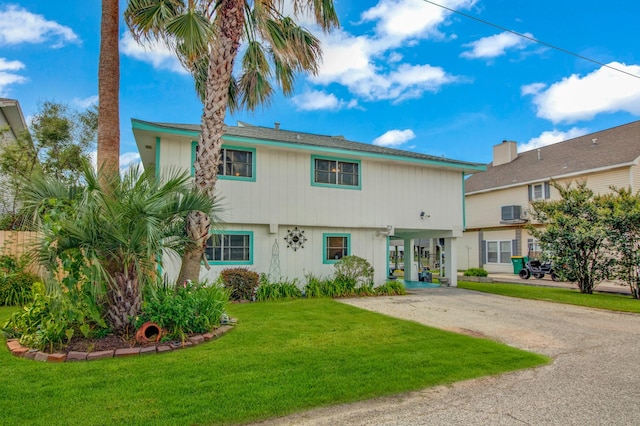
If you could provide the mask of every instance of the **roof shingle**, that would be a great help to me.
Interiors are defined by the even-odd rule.
[[[485,172],[475,173],[466,180],[465,187],[466,193],[470,193],[555,178],[576,173],[632,163],[640,156],[640,120],[626,124],[529,151],[518,153],[517,158],[509,163],[494,167],[493,163],[489,163]]]

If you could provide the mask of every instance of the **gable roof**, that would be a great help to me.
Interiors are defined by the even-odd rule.
[[[511,162],[494,167],[493,163],[489,163],[485,172],[480,172],[472,175],[465,181],[465,193],[470,193],[484,191],[560,178],[586,172],[618,167],[629,166],[635,163],[640,155],[640,120],[630,123],[521,153]]]
[[[405,160],[452,168],[457,168],[463,171],[471,173],[486,169],[483,164],[467,162],[424,154],[347,140],[342,136],[331,136],[284,130],[251,125],[242,122],[239,126],[225,126],[225,133],[223,137],[226,141],[237,141],[268,145],[275,144],[301,149],[314,150],[320,149],[345,153],[349,152],[367,156],[374,156],[384,158],[392,157],[397,160]],[[132,118],[132,124],[139,148],[141,144],[136,133],[143,130],[176,134],[198,138],[202,126],[191,124],[183,124],[152,122],[148,122]]]

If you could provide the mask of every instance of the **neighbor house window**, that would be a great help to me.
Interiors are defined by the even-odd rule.
[[[528,186],[529,196],[529,201],[534,201],[546,199],[550,199],[550,186],[548,182],[543,183],[535,184]]]
[[[512,241],[487,241],[487,263],[511,263],[512,247]]]
[[[251,148],[231,147],[223,146],[220,152],[220,162],[218,166],[218,177],[221,179],[255,181],[255,149]],[[192,175],[195,175],[195,169],[193,166],[199,148],[197,142],[192,142]]]
[[[360,161],[329,158],[312,156],[312,184],[319,186],[329,186],[342,187],[356,189],[360,189],[361,185],[360,180]]]
[[[210,264],[226,263],[229,264],[253,264],[252,250],[253,238],[253,233],[248,231],[224,231],[226,232],[212,234],[208,240],[205,250],[205,254]]]
[[[350,249],[350,234],[323,234],[323,250],[324,254],[323,263],[334,263],[344,257],[349,255]]]

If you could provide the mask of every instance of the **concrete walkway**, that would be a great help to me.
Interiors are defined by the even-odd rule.
[[[544,302],[510,298],[453,288],[414,290],[408,296],[348,299],[344,303],[389,315],[452,331],[484,336],[516,347],[550,356],[554,362],[542,367],[457,383],[389,397],[308,411],[263,423],[274,425],[588,425],[640,425],[640,315],[619,313]]]

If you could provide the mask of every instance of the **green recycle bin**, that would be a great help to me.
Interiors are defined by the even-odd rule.
[[[513,256],[512,255],[511,260],[513,267],[513,273],[515,274],[519,274],[519,272],[523,269],[524,269],[525,265],[529,260],[528,256]]]

